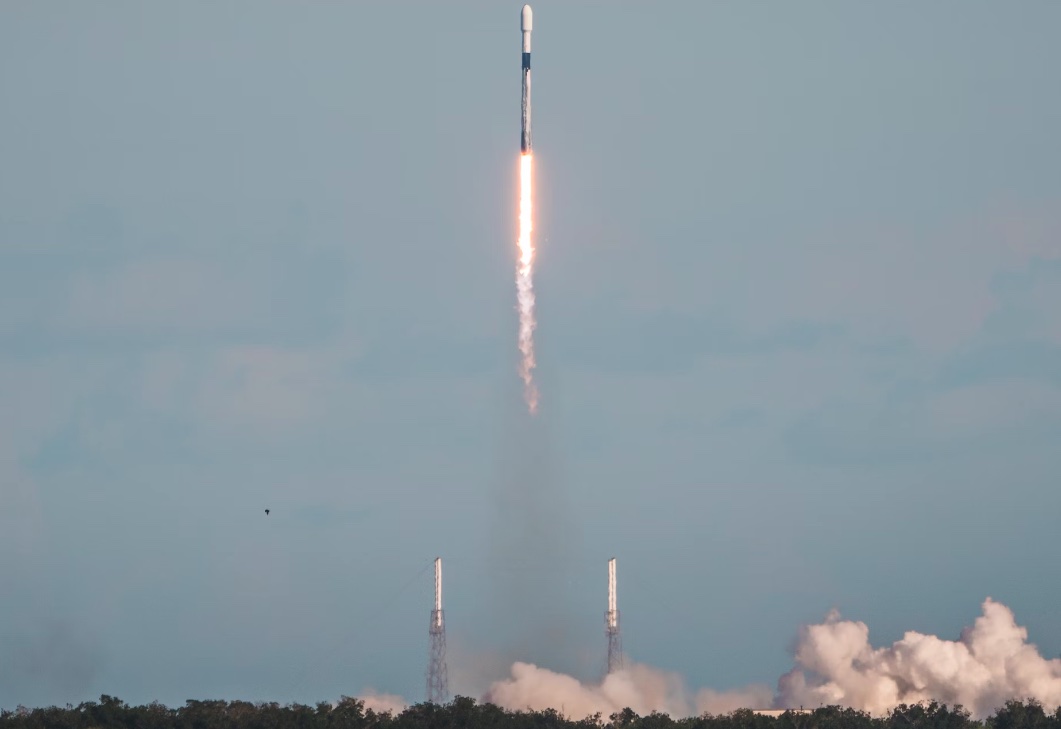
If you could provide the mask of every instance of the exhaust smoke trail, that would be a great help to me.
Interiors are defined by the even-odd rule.
[[[528,152],[521,155],[520,166],[519,232],[517,242],[519,253],[516,278],[519,314],[519,330],[518,341],[521,354],[520,375],[524,384],[524,397],[531,415],[537,412],[539,394],[533,379],[533,371],[535,364],[533,333],[536,326],[534,315],[535,298],[533,288],[533,278],[534,248],[532,237],[533,204],[532,191],[533,185],[532,154]]]

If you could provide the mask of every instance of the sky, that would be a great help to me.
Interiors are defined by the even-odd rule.
[[[0,708],[79,702],[107,693],[134,703],[214,698],[313,702],[373,690],[423,699],[434,556],[443,556],[451,689],[470,693],[520,659],[592,679],[605,659],[606,559],[617,557],[624,647],[636,660],[681,673],[692,686],[772,685],[791,666],[794,637],[833,609],[869,625],[874,643],[893,642],[910,629],[955,638],[988,596],[1007,604],[1046,657],[1061,655],[1057,573],[1061,412],[1061,97],[1056,94],[1061,4],[1031,0],[1017,8],[976,0],[923,3],[535,3],[534,57],[539,416],[525,415],[516,368],[515,221],[519,120],[519,2],[95,2],[10,0],[0,10]]]

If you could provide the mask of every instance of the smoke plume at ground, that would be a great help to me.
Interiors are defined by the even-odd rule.
[[[402,697],[390,694],[378,693],[373,690],[367,690],[358,698],[363,702],[365,710],[371,710],[378,714],[386,713],[397,714],[402,712],[409,705]]]
[[[1010,608],[989,598],[982,605],[982,615],[954,641],[910,631],[888,648],[873,648],[869,642],[869,628],[862,622],[841,620],[835,613],[823,623],[802,629],[795,657],[797,667],[779,680],[779,702],[785,706],[800,705],[841,704],[879,714],[899,704],[933,699],[950,704],[962,704],[977,717],[986,716],[1009,699],[1038,699],[1050,712],[1061,704],[1061,659],[1046,660],[1027,639],[1027,630],[1017,624]]]
[[[795,667],[779,679],[777,693],[762,685],[721,692],[704,689],[690,693],[679,675],[635,663],[597,683],[588,683],[529,663],[515,662],[509,677],[495,682],[482,698],[510,710],[553,708],[577,719],[600,712],[604,717],[628,707],[642,715],[657,711],[679,716],[729,712],[737,708],[796,708],[838,704],[880,715],[899,705],[931,700],[965,706],[977,718],[985,717],[1010,699],[1037,699],[1051,713],[1061,704],[1061,659],[1048,660],[1042,657],[1008,607],[988,598],[982,605],[982,615],[954,641],[910,631],[889,647],[872,648],[866,623],[844,620],[832,613],[824,622],[801,629],[795,652]]]
[[[517,662],[511,667],[511,678],[496,682],[483,699],[511,710],[553,708],[572,718],[578,719],[598,713],[605,717],[629,707],[641,716],[656,711],[676,717],[713,713],[723,713],[747,706],[769,706],[774,694],[767,686],[755,686],[730,692],[717,692],[705,689],[691,695],[678,675],[640,664],[632,664],[607,676],[598,684],[583,683],[570,676],[558,673],[527,663]]]

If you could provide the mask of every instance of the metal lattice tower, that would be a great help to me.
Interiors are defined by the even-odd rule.
[[[448,676],[445,657],[446,647],[444,619],[442,607],[442,585],[441,558],[435,558],[435,601],[431,616],[429,629],[430,641],[430,648],[426,684],[428,702],[440,705],[447,703],[449,699]]]
[[[611,558],[608,563],[608,609],[605,616],[605,624],[608,641],[607,672],[609,674],[621,669],[623,665],[622,647],[619,623],[619,612],[617,608],[616,573],[616,558]]]

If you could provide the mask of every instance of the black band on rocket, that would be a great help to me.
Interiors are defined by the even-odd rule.
[[[530,60],[531,56],[530,52],[526,52],[522,54],[522,69],[527,70],[531,68]]]

